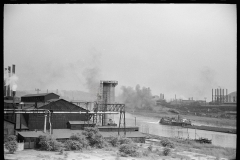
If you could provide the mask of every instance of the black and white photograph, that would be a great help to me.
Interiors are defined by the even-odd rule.
[[[36,3],[16,4],[3,4],[3,61],[4,129],[3,159],[8,160],[145,160],[232,160],[237,159],[237,5],[224,3],[102,3]]]

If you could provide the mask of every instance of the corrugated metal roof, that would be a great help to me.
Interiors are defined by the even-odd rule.
[[[62,129],[53,129],[53,132],[52,136],[57,139],[70,138],[70,136],[73,134],[80,133],[84,130],[78,130]],[[32,131],[28,131],[24,132],[17,132],[21,135],[26,138],[27,137],[39,137],[41,135],[48,135],[45,133],[42,132],[44,131],[36,131],[38,132]],[[132,131],[134,132],[126,132],[126,137],[131,138],[146,137],[145,135],[137,131]],[[106,138],[107,137],[114,136],[118,136],[118,132],[100,132],[101,135]],[[120,136],[122,136],[125,134],[122,132],[120,132]]]
[[[63,99],[59,99],[58,101],[54,101],[54,102],[48,104],[41,107],[38,108],[40,109],[49,109],[57,111],[87,111],[87,110],[74,104],[67,101]]]
[[[26,138],[35,138],[40,136],[41,135],[48,135],[45,133],[42,132],[44,131],[36,131],[38,132],[32,131],[26,131],[22,132],[19,132],[17,133]]]
[[[54,102],[60,100],[58,99],[51,99],[46,102]]]
[[[28,94],[21,97],[28,97],[41,96],[45,96],[49,94],[54,94],[60,97],[60,96],[54,93],[41,93],[37,94]]]

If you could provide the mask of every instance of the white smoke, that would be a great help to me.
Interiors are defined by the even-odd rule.
[[[4,76],[5,84],[3,85],[8,86],[9,84],[13,91],[16,91],[17,87],[17,82],[19,78],[18,77],[16,74],[12,74],[9,78],[7,75],[7,73],[5,73]]]

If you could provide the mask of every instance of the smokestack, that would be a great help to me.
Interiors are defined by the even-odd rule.
[[[212,103],[213,101],[213,88],[212,90]]]
[[[7,87],[8,88],[7,91],[7,96],[11,96],[10,85],[9,83]],[[8,78],[12,77],[11,76],[11,68],[12,67],[8,66]]]
[[[3,73],[5,73],[5,77],[4,88],[4,96],[7,96],[7,89],[8,89],[6,84],[7,82],[8,74],[8,70],[9,69],[5,68],[5,72]]]
[[[224,88],[222,94],[223,92],[223,104],[225,101],[224,92]]]
[[[217,90],[215,88],[215,93],[214,100],[215,98],[214,102],[216,103],[217,99]]]
[[[15,65],[13,63],[12,68],[12,74],[15,74]]]
[[[226,88],[226,99],[228,103],[228,90]]]
[[[16,93],[16,88],[15,90],[12,86],[12,90],[11,88],[13,98],[14,98]],[[12,68],[12,75],[16,74],[15,73],[15,65],[13,63]]]
[[[164,93],[163,95],[163,100],[164,98]]]
[[[222,103],[222,95],[221,91],[222,89],[220,87],[219,91],[220,91],[219,95],[220,93],[220,103]]]

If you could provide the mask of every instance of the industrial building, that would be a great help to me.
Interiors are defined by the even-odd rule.
[[[39,135],[43,135],[50,134],[58,140],[65,140],[69,138],[72,133],[80,133],[86,127],[90,127],[97,126],[100,132],[105,138],[116,135],[122,135],[137,140],[135,141],[145,142],[145,135],[139,132],[137,127],[126,126],[125,121],[125,105],[115,103],[115,86],[119,83],[116,81],[100,81],[100,86],[98,99],[94,102],[82,101],[74,101],[70,102],[63,99],[59,99],[59,95],[53,93],[49,93],[29,94],[21,97],[21,101],[15,109],[5,109],[4,112],[6,114],[11,114],[16,115],[16,123],[14,123],[15,129],[17,131],[18,140],[25,141],[24,148],[32,148],[36,147]],[[119,117],[119,122],[117,125],[113,120],[113,114],[118,115]]]
[[[236,104],[237,102],[237,94],[236,90],[235,92],[232,92],[228,94],[228,90],[227,88],[224,93],[224,90],[225,89],[218,88],[216,89],[212,89],[212,100],[210,104],[218,105],[221,104]]]

